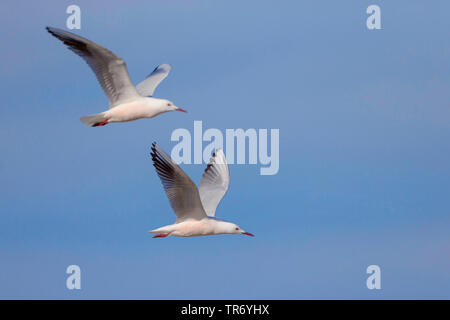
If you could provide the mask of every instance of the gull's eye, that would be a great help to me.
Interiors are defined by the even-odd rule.
[[[239,230],[238,226],[237,228],[236,226],[235,230]]]
[[[168,103],[168,106],[171,106],[171,103]]]

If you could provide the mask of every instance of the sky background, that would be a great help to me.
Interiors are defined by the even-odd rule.
[[[450,26],[448,1],[266,1],[155,0],[140,1],[1,1],[2,19],[0,61],[0,152],[0,299],[358,299],[450,299]],[[215,214],[238,224],[256,237],[225,235],[210,237],[152,239],[147,231],[173,222],[175,218],[149,157],[151,143],[156,140],[168,153],[175,144],[169,137],[175,128],[193,129],[193,120],[203,120],[203,129],[280,128],[280,170],[276,176],[260,176],[258,165],[230,165],[231,186]],[[168,113],[153,119],[89,129],[77,118],[106,110],[108,102],[88,65],[45,31],[47,25],[65,29],[67,5],[78,4],[82,12],[81,30],[74,31],[112,50],[126,60],[132,81],[139,82],[160,63],[171,63],[172,74],[156,89],[155,96],[169,99],[190,113]],[[366,29],[366,8],[373,3],[381,7],[382,31]],[[81,290],[66,290],[66,267],[72,264],[81,266]],[[373,264],[381,266],[381,290],[366,289],[366,267]],[[181,165],[197,184],[206,165]]]

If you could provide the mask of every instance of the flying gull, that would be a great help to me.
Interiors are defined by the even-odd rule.
[[[67,31],[50,27],[46,27],[48,32],[68,46],[68,48],[84,59],[94,72],[103,90],[109,101],[109,110],[93,115],[80,117],[80,120],[86,125],[95,127],[104,125],[114,122],[126,122],[144,118],[152,118],[162,113],[173,111],[179,111],[186,112],[185,110],[176,106],[170,100],[154,98],[153,95],[155,89],[161,81],[165,79],[172,68],[167,64],[161,64],[144,80],[136,86],[131,83],[125,61],[107,49],[91,41]]]
[[[189,237],[222,234],[242,234],[252,236],[254,235],[243,230],[236,224],[215,218],[215,212],[218,205],[228,189],[229,183],[229,171],[225,156],[221,149],[216,150],[203,174],[199,189],[178,165],[155,143],[153,143],[151,156],[158,175],[162,183],[173,210],[177,218],[175,223],[148,232],[157,234],[152,238],[158,238],[170,236]]]

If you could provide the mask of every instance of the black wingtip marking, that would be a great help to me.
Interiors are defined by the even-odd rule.
[[[208,164],[204,172],[205,173],[209,172],[209,171],[212,166],[212,164]]]
[[[56,37],[58,36],[56,30],[53,30],[53,28],[48,26],[45,27],[45,28],[47,31],[48,32],[52,35]]]
[[[156,149],[153,147],[152,146],[150,154],[152,158],[153,161],[155,161],[156,157]]]
[[[50,29],[51,28],[47,26],[46,28],[45,28],[47,32],[51,34],[51,35],[56,37],[55,33]]]

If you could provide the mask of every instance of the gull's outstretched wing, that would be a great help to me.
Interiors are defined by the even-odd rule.
[[[177,217],[177,223],[187,219],[195,219],[199,220],[207,217],[202,205],[197,187],[179,166],[155,143],[153,143],[151,156],[158,175],[162,183],[173,210]]]
[[[99,82],[109,101],[111,108],[125,102],[131,101],[139,97],[139,95],[136,90],[130,79],[125,62],[121,58],[105,48],[93,42],[69,32],[57,28],[47,27],[47,31],[65,44],[74,52],[84,59],[94,72]]]
[[[216,208],[228,189],[230,179],[228,166],[224,152],[220,149],[217,149],[206,168],[203,174],[199,189],[200,197],[205,211],[207,215],[212,217],[215,216]]]
[[[157,67],[154,70],[150,75],[136,86],[137,91],[140,95],[145,96],[153,96],[154,92],[156,88],[168,75],[170,73],[171,67],[169,64],[162,64]]]

